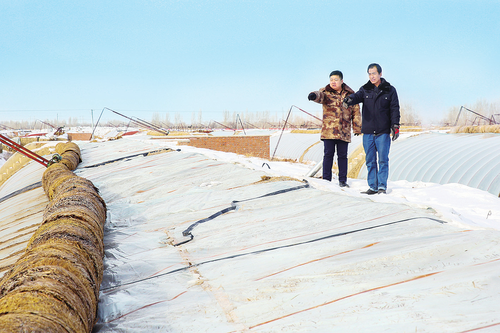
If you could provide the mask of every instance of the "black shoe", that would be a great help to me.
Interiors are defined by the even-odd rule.
[[[377,193],[379,194],[383,194],[381,193],[386,194],[386,190],[384,189],[379,189]]]
[[[362,192],[360,193],[365,194],[371,195],[379,193],[378,191],[374,191],[370,189],[366,190],[368,191]]]
[[[350,186],[345,182],[339,182],[339,186],[341,187],[345,187],[349,188]]]

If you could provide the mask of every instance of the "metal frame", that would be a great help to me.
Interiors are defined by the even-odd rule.
[[[460,110],[457,116],[454,126],[457,126],[460,115],[462,111],[462,109],[464,109],[476,115],[478,117],[475,117],[473,122],[472,123],[473,126],[477,118],[480,118],[481,120],[488,121],[490,125],[494,125],[498,124],[495,119],[493,115],[492,115],[491,119],[485,116],[467,108],[463,106],[461,106]],[[479,120],[478,123],[479,125]]]
[[[30,158],[46,167],[50,166],[53,162],[54,161],[50,161],[15,142],[1,134],[0,135],[0,142],[8,146],[18,152]]]

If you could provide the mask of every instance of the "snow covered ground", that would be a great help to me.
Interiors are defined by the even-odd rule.
[[[369,197],[372,201],[381,202],[403,203],[416,207],[425,208],[430,207],[436,211],[438,215],[459,226],[473,228],[491,228],[500,230],[500,199],[490,193],[458,184],[448,184],[442,185],[433,183],[398,181],[389,181],[387,195],[374,195]],[[282,175],[300,178],[305,176],[312,166],[307,164],[286,162],[273,162],[257,158],[250,158],[235,154],[184,146],[181,150],[201,153],[211,158],[232,163],[238,163],[254,170],[260,170],[272,175]],[[368,190],[366,180],[356,179],[348,179],[350,188],[341,190],[335,179],[331,182],[313,178],[307,179],[316,188],[356,197],[368,197],[360,192]],[[178,148],[171,142],[170,147]]]
[[[500,209],[499,198],[490,193],[458,184],[448,184],[442,185],[433,183],[398,181],[389,181],[387,195],[379,195],[371,196],[370,199],[379,202],[385,202],[402,203],[423,208],[430,207],[436,211],[438,215],[457,225],[473,228],[491,228],[500,230]],[[251,169],[263,171],[271,175],[282,175],[300,178],[305,176],[313,166],[309,164],[282,162],[270,162],[264,159],[244,157],[240,155],[186,146],[182,146],[182,151],[201,153],[213,159],[233,163],[237,163]],[[356,197],[365,197],[359,192],[367,190],[366,180],[349,179],[350,188],[341,190],[334,179],[332,183],[310,177],[309,181],[317,188]],[[105,128],[97,128],[96,135],[106,138],[116,136],[119,132],[115,129]],[[10,154],[5,152],[0,155],[0,166],[4,163]],[[74,132],[92,132],[90,127],[74,129]],[[165,142],[164,146],[171,147],[177,150],[176,142]],[[401,139],[414,134],[410,133],[402,133]],[[134,138],[149,139],[146,135],[139,135]],[[137,130],[135,127],[128,130]],[[279,131],[273,135],[278,136]]]
[[[175,332],[346,332],[457,332],[477,329],[494,331],[500,324],[495,305],[500,297],[499,264],[498,199],[489,193],[460,186],[401,182],[389,183],[389,194],[370,196],[359,194],[367,188],[364,180],[349,180],[351,188],[342,190],[334,183],[308,177],[309,187],[305,188],[303,179],[310,166],[294,163],[276,162],[185,146],[176,146],[174,142],[151,140],[145,135],[110,142],[81,144],[83,162],[76,173],[95,182],[108,206],[105,242],[106,251],[104,279],[101,288],[98,323],[94,331]],[[93,168],[86,167],[104,161],[171,146],[176,151],[132,158]],[[277,182],[261,182],[263,176],[281,176]]]
[[[144,134],[100,143],[79,142],[83,161],[74,173],[92,181],[98,188],[108,207],[105,237],[105,272],[100,294],[99,319],[94,332],[465,332],[469,331],[496,332],[500,326],[497,304],[500,299],[500,251],[500,210],[497,197],[487,192],[456,184],[442,185],[418,182],[389,182],[389,193],[371,196],[361,194],[367,187],[365,180],[349,179],[350,189],[340,189],[336,183],[304,176],[312,166],[297,163],[277,162],[186,146],[177,146],[173,141],[151,140]],[[136,154],[167,148],[175,150],[146,156]],[[136,156],[99,166],[92,165],[132,155]],[[265,176],[282,177],[273,182],[262,182]]]

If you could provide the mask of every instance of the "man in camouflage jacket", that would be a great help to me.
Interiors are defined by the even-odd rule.
[[[332,177],[332,173],[333,157],[337,149],[337,162],[339,170],[339,185],[342,187],[349,187],[347,183],[348,155],[348,145],[351,140],[351,123],[354,134],[358,136],[361,132],[361,118],[359,105],[344,107],[343,102],[344,98],[349,95],[355,92],[343,82],[343,75],[341,71],[335,70],[330,75],[330,84],[319,90],[310,93],[308,99],[323,105],[323,121],[321,135],[320,137],[324,144],[323,171],[323,179],[331,181]]]

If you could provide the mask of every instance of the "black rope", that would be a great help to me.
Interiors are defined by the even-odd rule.
[[[127,159],[139,156],[146,156],[150,154],[161,153],[159,152],[168,151],[174,151],[173,149],[169,148],[165,148],[157,150],[156,150],[127,156],[115,159],[100,163],[88,166],[85,166],[79,169],[86,168],[90,168],[102,166],[111,163],[126,159]],[[180,149],[175,150],[180,152]]]
[[[166,151],[174,151],[170,148],[165,148],[157,150],[141,153],[140,153],[108,161],[88,166],[81,167],[83,168],[89,168],[96,167],[111,163],[125,159],[131,158],[139,156],[145,156]],[[42,186],[42,182],[40,181],[13,192],[1,198],[0,199],[0,203],[13,197],[17,195]],[[60,160],[60,155],[55,154],[51,160],[51,163],[54,163]],[[180,149],[175,150],[180,152]]]
[[[236,210],[237,206],[236,204],[239,203],[275,195],[297,190],[304,188],[309,188],[310,186],[306,180],[306,184],[294,187],[273,192],[260,196],[253,198],[237,201],[232,201],[231,206],[219,211],[212,215],[207,218],[198,221],[190,225],[187,229],[182,232],[183,236],[190,236],[190,239],[173,245],[178,246],[186,243],[194,239],[194,237],[191,232],[197,225],[210,221],[214,219],[219,216],[231,211]]]
[[[42,186],[42,181],[26,186],[23,188],[15,191],[1,198],[0,199],[0,203],[13,197],[28,191],[38,188]]]
[[[245,256],[264,253],[268,252],[312,243],[346,235],[383,227],[418,219],[428,219],[443,224],[447,222],[435,218],[427,217],[413,217],[411,218],[403,219],[374,226],[357,229],[321,237],[314,239],[291,244],[279,246],[245,253],[233,255],[221,258],[214,259],[195,264],[192,264],[184,267],[160,274],[137,280],[101,289],[101,291],[105,291],[142,282],[163,276],[183,271],[194,267],[225,260],[233,259]]]

